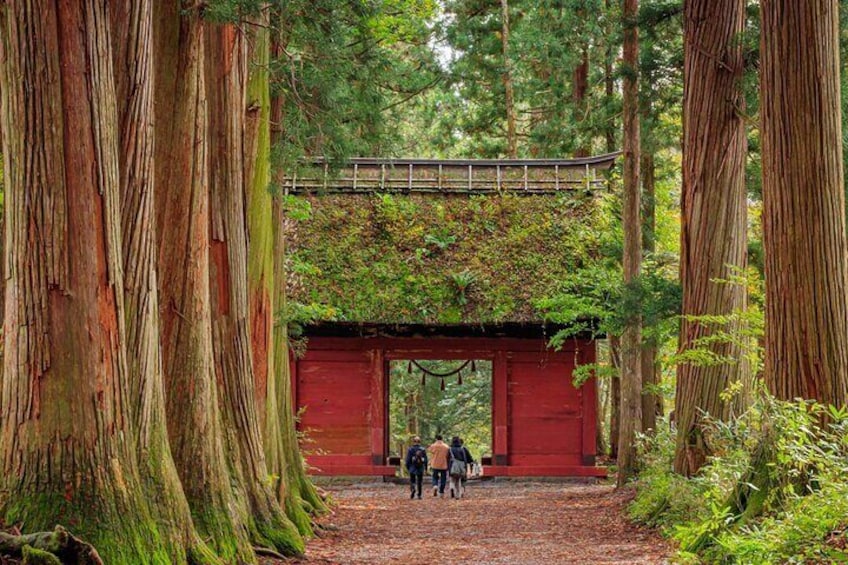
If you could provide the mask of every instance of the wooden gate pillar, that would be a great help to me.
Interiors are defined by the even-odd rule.
[[[507,466],[509,459],[508,430],[509,392],[508,382],[509,378],[507,352],[498,349],[495,354],[492,368],[493,374],[492,416],[493,436],[493,465],[498,466]]]
[[[385,355],[382,349],[371,350],[371,396],[370,411],[371,445],[372,465],[379,466],[386,465],[386,455],[385,448],[387,444],[386,437],[386,427],[388,419],[387,407],[388,401],[387,379]]]

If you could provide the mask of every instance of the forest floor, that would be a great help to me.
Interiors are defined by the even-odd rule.
[[[617,491],[610,485],[567,482],[495,481],[470,481],[466,497],[461,500],[435,497],[426,480],[423,500],[410,500],[408,486],[388,483],[374,483],[327,487],[335,503],[333,514],[322,518],[323,532],[308,543],[305,558],[292,562],[309,565],[414,563],[427,564],[462,562],[490,565],[573,564],[665,564],[671,549],[655,532],[635,526],[626,517],[626,505],[633,493]]]

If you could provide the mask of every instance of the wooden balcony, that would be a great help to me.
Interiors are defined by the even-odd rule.
[[[486,194],[506,192],[524,194],[550,194],[577,190],[588,191],[603,189],[606,185],[606,177],[597,173],[611,168],[620,152],[596,156],[571,159],[488,159],[466,160],[352,158],[341,168],[333,167],[324,159],[314,159],[299,167],[297,172],[284,178],[283,191],[287,194],[392,193],[410,193],[457,194]]]

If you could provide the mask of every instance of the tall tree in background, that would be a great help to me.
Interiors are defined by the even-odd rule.
[[[504,88],[504,99],[507,129],[507,156],[512,159],[517,158],[517,143],[516,114],[512,67],[513,65],[510,52],[510,13],[508,0],[500,0],[501,8],[501,34],[502,56],[502,80]]]
[[[843,407],[848,397],[848,272],[846,263],[845,204],[842,155],[838,1],[797,2],[790,0],[762,0],[761,5],[761,112],[763,148],[763,221],[766,291],[765,378],[771,392],[780,399],[806,398]],[[790,43],[785,37],[797,38]]]
[[[744,106],[741,83],[744,67],[741,38],[746,18],[744,0],[688,0],[684,9],[684,49],[685,59],[683,120],[684,126],[680,277],[683,290],[682,322],[680,336],[680,351],[686,350],[716,330],[709,323],[687,317],[726,316],[744,310],[746,303],[745,285],[715,282],[728,279],[745,269],[747,256],[745,167],[747,144],[741,110]],[[675,415],[678,433],[674,466],[676,472],[689,476],[698,471],[709,453],[703,434],[703,413],[719,419],[727,418],[729,405],[722,393],[731,384],[743,379],[744,361],[736,363],[682,363],[678,364]],[[739,342],[712,342],[709,349],[718,358],[744,359]],[[721,330],[734,333],[738,328],[732,325]]]
[[[118,116],[113,74],[111,26],[106,1],[81,3],[13,2],[3,7],[0,58],[2,72],[3,144],[7,232],[4,367],[0,397],[0,515],[9,523],[22,523],[32,529],[51,529],[59,516],[95,543],[110,563],[168,562],[171,557],[151,517],[136,463],[133,401],[125,348],[124,297]]]
[[[623,71],[624,76],[623,95],[623,148],[624,156],[622,221],[624,228],[624,251],[623,264],[625,285],[632,289],[637,283],[641,266],[641,205],[639,171],[640,149],[638,79],[638,0],[624,0],[622,16],[624,31]],[[636,433],[641,430],[642,408],[641,347],[641,315],[635,311],[626,313],[628,317],[621,339],[621,412],[619,424],[618,455],[618,486],[624,485],[636,472]]]

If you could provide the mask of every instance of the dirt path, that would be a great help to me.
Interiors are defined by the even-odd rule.
[[[323,520],[331,529],[308,543],[306,558],[296,563],[311,564],[442,564],[458,561],[479,565],[592,564],[665,564],[669,548],[655,533],[637,528],[626,520],[623,509],[629,497],[626,493],[615,492],[611,486],[570,483],[530,483],[491,481],[470,484],[467,498],[460,500],[433,498],[431,489],[422,500],[409,500],[407,486],[380,483],[328,488],[336,503],[335,514]]]

